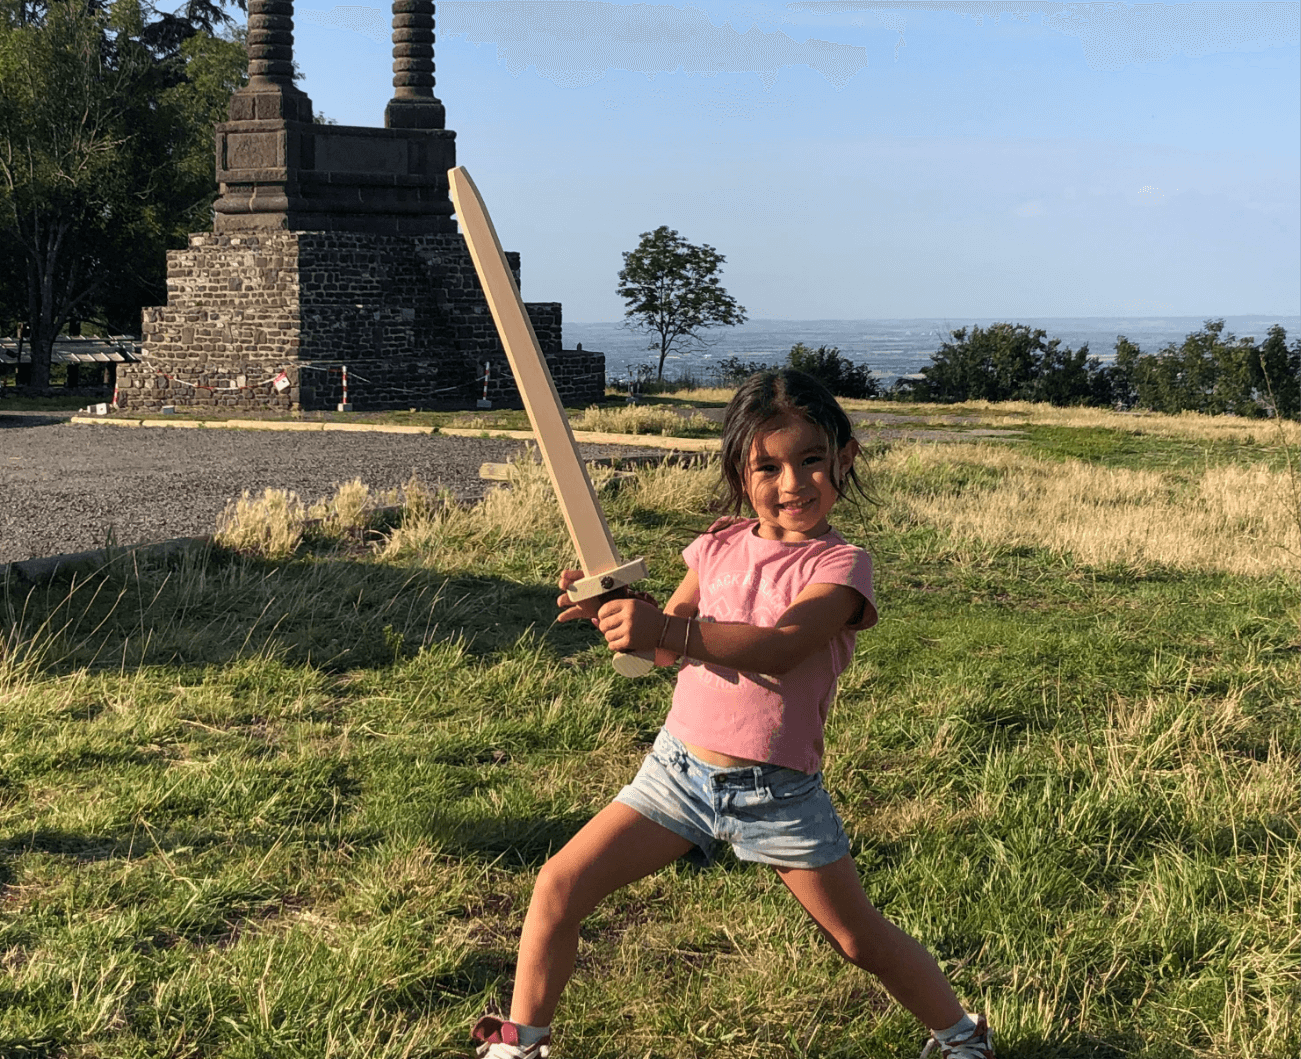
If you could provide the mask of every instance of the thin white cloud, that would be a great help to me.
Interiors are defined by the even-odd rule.
[[[982,24],[987,19],[1040,17],[1043,26],[1079,39],[1089,67],[1106,71],[1137,63],[1164,61],[1180,53],[1194,58],[1218,52],[1252,50],[1301,43],[1301,4],[1286,2],[1218,2],[1173,4],[1067,3],[1054,0],[797,0],[779,9],[763,4],[732,4],[730,15],[750,28],[740,33],[729,22],[716,27],[703,10],[656,4],[621,4],[592,0],[448,0],[437,5],[439,38],[461,37],[477,45],[495,45],[498,59],[516,76],[532,65],[545,78],[566,87],[585,87],[600,81],[610,69],[637,71],[649,77],[679,71],[710,76],[721,73],[756,72],[770,88],[783,67],[810,66],[839,90],[867,64],[866,48],[812,38],[800,42],[781,29],[763,30],[760,26],[792,23],[790,12],[830,15],[856,12],[898,32],[897,59],[909,15],[952,12]],[[296,12],[299,22],[351,30],[384,45],[390,40],[388,9],[340,5],[329,10],[307,9]]]
[[[770,88],[783,67],[810,66],[839,90],[867,65],[866,48],[810,38],[799,42],[781,30],[766,32],[753,23],[743,34],[729,24],[715,26],[703,10],[655,4],[624,5],[593,0],[488,0],[481,2],[448,1],[437,4],[438,38],[463,37],[471,43],[496,45],[497,57],[514,76],[533,66],[540,75],[564,87],[583,88],[601,80],[609,70],[637,71],[652,79],[656,74],[680,71],[707,76],[723,73],[756,72]],[[386,13],[377,8],[336,7],[328,11],[308,10],[298,12],[299,21],[354,30],[381,42],[388,40]]]
[[[988,17],[997,22],[1004,14],[1024,20],[1027,15],[1040,14],[1043,26],[1080,39],[1086,61],[1093,69],[1112,70],[1136,63],[1164,61],[1179,53],[1195,58],[1214,53],[1260,49],[1301,43],[1301,4],[1271,0],[1264,2],[1219,2],[1174,4],[1066,3],[1053,0],[799,0],[786,5],[788,10],[820,14],[855,12],[888,12],[905,16],[910,13],[953,13],[971,18],[979,25]]]
[[[595,83],[610,69],[636,71],[652,78],[658,73],[678,71],[706,75],[735,72],[757,72],[768,87],[772,85],[782,67],[808,65],[839,89],[867,65],[866,48],[814,39],[797,41],[782,31],[765,32],[755,24],[742,34],[727,24],[716,28],[703,10],[652,4],[623,5],[592,0],[491,0],[487,2],[448,2],[439,4],[439,26],[443,36],[463,36],[473,44],[496,44],[498,57],[513,75],[533,65],[542,76],[566,87],[581,87]]]

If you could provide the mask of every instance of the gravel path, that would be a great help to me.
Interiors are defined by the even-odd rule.
[[[211,533],[228,501],[247,489],[259,494],[266,486],[292,490],[307,503],[332,494],[336,484],[358,477],[373,489],[396,488],[414,475],[432,487],[445,487],[461,498],[479,497],[487,486],[477,475],[482,462],[506,462],[523,447],[521,441],[378,433],[245,431],[233,429],[198,430],[77,425],[39,413],[0,413],[0,563],[101,548],[111,530],[115,542],[126,545]],[[645,451],[612,446],[581,446],[588,458]]]

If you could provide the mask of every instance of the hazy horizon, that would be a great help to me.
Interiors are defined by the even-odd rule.
[[[1227,322],[1232,320],[1275,319],[1291,332],[1285,321],[1293,320],[1293,326],[1301,330],[1301,315],[1287,313],[1248,312],[1244,313],[1168,314],[1147,316],[1120,314],[1104,314],[1089,316],[1045,316],[1012,318],[1001,316],[970,317],[947,314],[895,317],[828,316],[824,317],[787,317],[777,316],[751,317],[740,327],[765,322],[790,323],[824,322],[843,323],[868,322],[886,323],[928,322],[947,319],[964,320],[979,324],[1002,322],[1011,323],[1030,323],[1046,321],[1092,321],[1109,320],[1142,322],[1183,321],[1196,321],[1199,326],[1210,320],[1226,320],[1226,329],[1232,330]],[[567,315],[563,323],[623,325],[624,318],[605,320],[570,320]]]
[[[1237,338],[1248,337],[1263,342],[1269,327],[1278,322],[1286,329],[1290,343],[1301,334],[1301,315],[1246,314],[1208,317],[1027,317],[1008,320],[946,317],[797,320],[753,319],[738,327],[709,329],[705,334],[710,346],[705,350],[670,356],[665,365],[670,375],[686,366],[705,372],[728,356],[768,363],[781,362],[795,342],[836,347],[844,357],[869,367],[877,377],[887,380],[919,370],[956,328],[1004,322],[1045,330],[1049,339],[1059,339],[1065,348],[1076,349],[1087,344],[1090,355],[1105,363],[1114,359],[1116,337],[1122,333],[1145,353],[1156,353],[1170,344],[1179,345],[1187,335],[1201,329],[1208,319],[1224,319],[1226,331]],[[646,348],[653,338],[628,329],[622,321],[563,321],[565,349],[581,343],[586,351],[605,353],[607,378],[619,378],[643,364],[658,366],[658,352]]]

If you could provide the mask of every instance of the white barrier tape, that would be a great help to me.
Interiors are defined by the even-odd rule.
[[[199,384],[158,372],[157,375],[167,379],[171,382],[193,388],[205,388],[215,392],[249,390],[266,385],[274,384],[282,377],[288,378],[286,370],[282,370],[273,375],[242,386],[236,382],[228,381],[223,385]]]

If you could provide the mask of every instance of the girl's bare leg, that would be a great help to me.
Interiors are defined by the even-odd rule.
[[[848,856],[818,869],[777,869],[780,877],[838,952],[849,961],[877,976],[892,996],[931,1029],[945,1029],[961,1020],[965,1013],[933,956],[919,943],[883,917],[865,895],[852,857]]]
[[[667,865],[692,848],[692,843],[616,801],[597,814],[541,869],[533,891],[522,934],[509,1020],[520,1025],[549,1026],[561,993],[573,972],[579,936],[579,924],[606,895]]]

